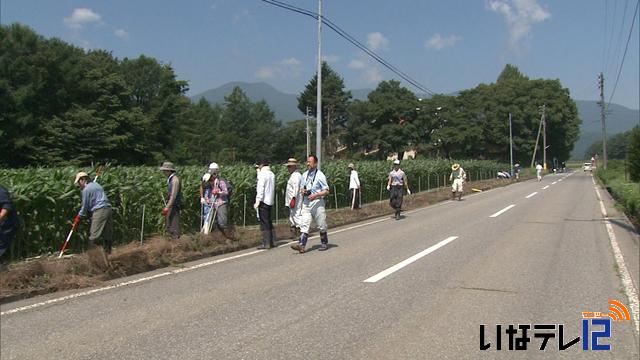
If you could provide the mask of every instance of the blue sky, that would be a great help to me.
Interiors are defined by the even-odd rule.
[[[558,78],[576,100],[594,100],[598,99],[597,74],[604,71],[606,101],[610,97],[636,4],[635,0],[453,0],[449,1],[407,0],[324,0],[324,15],[393,64],[434,92],[447,93],[494,81],[506,63],[512,63],[530,78]],[[317,29],[314,19],[274,7],[258,0],[192,0],[186,1],[152,0],[86,0],[1,0],[0,19],[2,25],[20,21],[46,37],[57,37],[86,49],[101,48],[111,51],[119,58],[149,55],[173,66],[179,78],[190,81],[190,96],[230,81],[267,82],[287,93],[299,93],[315,72]],[[332,67],[343,76],[349,89],[374,88],[379,81],[399,77],[374,62],[329,29],[323,28],[323,54]],[[613,102],[635,109],[640,107],[638,18],[637,18]],[[317,11],[317,0],[288,0],[292,5]]]

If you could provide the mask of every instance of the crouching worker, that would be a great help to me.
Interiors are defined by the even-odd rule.
[[[80,218],[90,216],[91,219],[90,224],[89,243],[88,245],[90,249],[95,247],[97,242],[102,242],[104,250],[107,254],[111,253],[112,247],[112,210],[111,205],[101,185],[92,181],[87,173],[83,172],[77,172],[74,183],[81,189],[81,207],[74,221],[78,221]]]

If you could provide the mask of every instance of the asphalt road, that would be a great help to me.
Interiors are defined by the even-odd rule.
[[[510,324],[564,324],[564,343],[582,335],[582,311],[608,312],[608,299],[616,299],[628,304],[590,175],[581,173],[546,176],[542,182],[530,181],[409,212],[399,221],[385,218],[333,231],[329,239],[334,246],[327,252],[312,251],[300,256],[285,246],[274,250],[234,254],[244,256],[212,264],[210,259],[197,262],[205,266],[91,294],[43,305],[43,301],[57,298],[60,294],[3,305],[0,320],[0,358],[5,359],[364,359],[595,358],[638,359],[640,346],[633,321],[612,322],[612,337],[600,341],[613,347],[610,351],[583,351],[581,342],[564,351],[558,351],[558,338],[550,339],[545,351],[538,350],[543,339],[532,336],[526,351],[509,351],[506,327]],[[624,258],[631,270],[638,268],[638,243],[621,236]],[[485,324],[490,350],[480,351],[480,324]],[[502,350],[495,350],[495,328],[502,324]],[[406,267],[380,274],[403,261]],[[10,312],[35,303],[35,307]],[[637,273],[632,276],[637,290]],[[309,243],[318,246],[318,238]]]

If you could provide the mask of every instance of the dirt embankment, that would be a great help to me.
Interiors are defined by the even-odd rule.
[[[193,234],[183,235],[179,240],[172,240],[159,236],[149,239],[142,245],[135,241],[129,244],[115,248],[108,257],[99,249],[59,259],[54,256],[13,263],[4,271],[0,273],[0,303],[58,291],[82,288],[99,285],[108,280],[140,273],[164,267],[177,265],[189,261],[248,248],[259,245],[261,236],[258,228],[236,228],[228,239],[217,232],[209,235]],[[390,214],[392,213],[387,201],[364,204],[361,210],[340,209],[327,211],[327,221],[330,228]],[[420,193],[405,197],[403,209],[409,210],[427,206],[450,198],[450,188],[439,189]],[[508,185],[512,181],[495,179],[468,183],[465,187],[465,192],[470,193],[472,188],[485,190]],[[279,241],[288,241],[292,238],[287,224],[276,225],[276,236]]]

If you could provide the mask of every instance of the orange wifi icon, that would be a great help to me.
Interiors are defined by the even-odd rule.
[[[608,315],[614,321],[630,321],[630,315],[625,305],[620,302],[616,300],[611,299],[608,301],[610,313]]]

